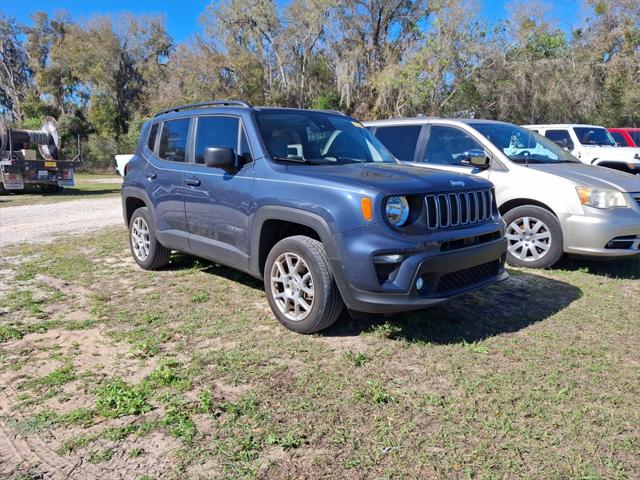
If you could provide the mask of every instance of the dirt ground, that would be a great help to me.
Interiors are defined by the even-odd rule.
[[[640,478],[637,339],[640,326],[640,261],[615,262],[564,261],[553,270],[510,269],[510,280],[425,311],[391,317],[341,318],[335,326],[319,335],[301,336],[281,328],[268,308],[260,281],[226,268],[176,253],[167,269],[145,273],[131,260],[125,227],[117,227],[69,237],[65,243],[20,245],[4,249],[0,262],[0,479],[209,479],[392,478],[465,479],[469,478],[606,479]]]
[[[0,205],[0,248],[23,243],[49,243],[64,235],[85,233],[123,223],[120,197],[110,198],[73,200],[63,202],[4,207]]]

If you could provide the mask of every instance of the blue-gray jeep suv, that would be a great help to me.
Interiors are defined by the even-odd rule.
[[[334,323],[345,306],[352,312],[387,313],[419,309],[506,278],[504,224],[497,210],[491,183],[482,179],[400,164],[358,121],[336,112],[251,106],[239,101],[216,101],[182,106],[159,113],[144,125],[135,154],[128,164],[122,191],[123,214],[129,228],[132,256],[143,269],[156,269],[168,264],[172,250],[190,253],[237,269],[264,280],[267,299],[278,320],[291,330],[304,333],[319,331]]]

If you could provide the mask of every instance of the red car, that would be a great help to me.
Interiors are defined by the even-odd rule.
[[[611,134],[616,142],[619,146],[634,147],[640,147],[640,128],[609,128],[608,130]]]

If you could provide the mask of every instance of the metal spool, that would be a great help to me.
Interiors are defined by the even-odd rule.
[[[33,143],[38,143],[38,149],[43,158],[47,160],[57,160],[59,157],[59,153],[61,145],[61,139],[57,123],[54,117],[46,116],[41,127],[41,132],[47,134],[49,141],[43,143],[35,142]]]
[[[7,129],[4,119],[0,116],[0,153],[14,148],[20,144],[36,144],[42,157],[47,161],[58,160],[61,143],[61,138],[56,120],[48,115],[44,120],[40,130],[29,130]]]

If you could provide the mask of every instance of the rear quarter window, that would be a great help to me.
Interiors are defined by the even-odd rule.
[[[156,139],[158,127],[158,123],[154,123],[151,127],[149,131],[149,133],[147,141],[147,148],[151,151],[153,152],[155,148]]]

